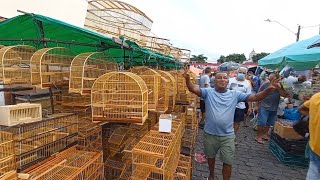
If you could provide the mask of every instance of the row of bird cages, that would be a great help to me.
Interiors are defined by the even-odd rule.
[[[176,171],[174,175],[174,180],[190,180],[191,178],[191,157],[189,156],[185,156],[180,154],[178,165],[176,169]]]
[[[9,127],[1,126],[2,130],[13,134],[15,155],[17,156],[18,170],[24,169],[66,148],[67,147],[77,144],[78,138],[78,127],[77,116],[73,114],[60,114],[42,120],[42,121],[31,123],[18,125]]]
[[[94,83],[91,94],[91,100],[92,120],[95,121],[120,122],[123,123],[138,123],[143,124],[147,118],[148,114],[148,90],[146,84],[141,77],[129,72],[111,72],[105,74],[97,79]]]
[[[93,84],[96,79],[106,73],[114,71],[118,71],[118,66],[114,59],[106,54],[99,52],[86,52],[88,53],[83,53],[76,56],[72,61],[70,69],[69,92],[72,93],[79,93],[82,95],[88,94],[90,95]]]
[[[77,150],[74,146],[61,152],[54,156],[49,160],[40,165],[34,166],[22,172],[24,173],[25,179],[65,179],[76,180],[80,179],[87,180],[98,180],[103,179],[104,175],[104,168],[103,163],[102,152],[94,152]]]
[[[0,179],[8,179],[8,176],[11,176],[11,174],[16,172],[16,165],[15,156],[13,138],[13,134],[8,132],[0,131]]]
[[[91,96],[89,95],[83,95],[76,93],[67,93],[62,95],[62,106],[67,107],[71,107],[75,108],[80,107],[90,107],[91,100]]]

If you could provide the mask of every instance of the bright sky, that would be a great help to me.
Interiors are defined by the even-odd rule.
[[[220,55],[227,55],[233,53],[244,53],[247,57],[253,48],[257,53],[264,52],[273,52],[291,43],[295,42],[296,38],[294,34],[275,22],[266,22],[263,20],[270,19],[279,22],[295,33],[297,32],[298,24],[302,25],[300,39],[305,39],[313,36],[319,34],[319,27],[320,21],[319,14],[320,0],[314,0],[223,0],[218,1],[212,0],[121,0],[136,7],[142,11],[153,20],[152,32],[160,37],[169,39],[174,46],[191,50],[194,55],[204,54],[211,61],[218,59]],[[84,16],[86,9],[86,0],[8,0],[0,3],[0,16],[9,17],[17,15],[17,9],[41,14],[65,21],[79,26],[83,26]],[[314,27],[306,27],[315,25]]]

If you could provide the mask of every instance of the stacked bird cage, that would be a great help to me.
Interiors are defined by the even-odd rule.
[[[118,66],[114,59],[105,54],[97,52],[86,52],[88,53],[84,53],[80,54],[73,59],[71,64],[70,71],[69,89],[69,93],[79,93],[82,95],[86,95],[90,94],[92,86],[95,80],[99,77],[108,72],[114,71],[118,71]]]
[[[17,159],[18,169],[20,171],[32,165],[37,163],[42,160],[49,157],[54,154],[70,146],[77,144],[78,136],[77,138],[78,130],[78,122],[77,115],[71,114],[55,114],[48,118],[44,119],[41,121],[25,124],[21,124],[14,126],[6,127],[2,126],[1,130],[9,132],[13,134],[16,158]]]
[[[181,75],[183,74],[177,71],[170,71],[170,72],[175,79],[176,80],[177,92],[176,101],[179,101],[186,100],[187,95],[189,92],[186,86],[186,81],[184,77]]]
[[[61,110],[59,111],[66,113],[76,113],[80,116],[78,117],[83,117],[90,116],[91,112],[90,113],[91,96],[89,95],[82,95],[78,93],[64,93],[62,94],[61,105]]]
[[[92,123],[91,118],[79,117],[79,122],[78,141],[78,149],[82,150],[91,151],[101,151],[102,149],[102,129],[100,125],[98,124]]]
[[[154,70],[146,67],[135,67],[131,69],[131,73],[132,72],[136,74],[143,79],[143,80],[146,84],[148,89],[148,110],[151,111],[156,111],[157,105],[158,107],[159,93],[161,79],[161,75]]]
[[[169,93],[170,81],[164,77],[161,76],[159,89],[158,104],[156,108],[156,111],[159,112],[164,113],[168,110],[169,104]]]
[[[168,111],[171,112],[173,110],[175,103],[177,92],[177,83],[174,77],[169,72],[165,71],[158,70],[157,72],[160,73],[161,76],[171,81],[170,82],[168,89],[169,93],[169,102]]]
[[[30,60],[32,56],[35,52],[37,50],[33,47],[24,45],[20,45],[16,46],[10,46],[4,47],[0,49],[0,66],[1,70],[0,75],[0,82],[1,80],[4,84],[25,83],[30,83],[31,79],[30,68]]]
[[[132,179],[173,179],[175,171],[177,167],[179,158],[182,133],[183,129],[181,125],[181,121],[175,121],[178,123],[177,126],[173,125],[173,131],[170,133],[162,133],[158,131],[149,131],[138,143],[132,150],[132,160],[133,168]]]
[[[94,84],[92,88],[91,95],[91,102],[92,120],[95,121],[119,122],[126,123],[138,123],[143,124],[147,118],[148,114],[148,91],[147,86],[143,79],[136,75],[132,73],[128,72],[111,72],[105,74],[97,79]]]
[[[68,49],[60,47],[56,47],[54,48],[47,48],[41,49],[34,53],[31,59],[31,81],[32,85],[38,85],[42,88],[52,87],[55,86],[66,85],[68,82],[70,70],[70,65],[72,60],[75,54]]]
[[[7,179],[9,180],[9,177],[12,177],[15,173],[16,175],[16,169],[17,171],[16,165],[14,149],[13,138],[13,134],[8,132],[0,131],[0,179]]]
[[[178,164],[176,171],[174,175],[174,180],[190,180],[191,178],[191,157],[189,156],[185,156],[180,154],[180,156]]]
[[[102,152],[95,152],[76,150],[75,146],[65,150],[52,157],[52,158],[44,163],[33,168],[29,168],[29,169],[23,172],[27,179],[61,179],[76,180],[80,179],[85,180],[100,180],[104,178],[103,163],[103,158]]]

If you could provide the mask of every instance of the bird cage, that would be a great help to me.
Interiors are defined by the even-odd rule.
[[[60,47],[55,47],[53,48],[47,48],[41,49],[35,52],[31,59],[31,81],[32,85],[40,85],[41,88],[45,88],[50,87],[57,85],[64,85],[69,78],[70,69],[70,65],[73,58],[73,53],[68,49]]]
[[[161,76],[166,78],[166,79],[170,80],[169,89],[168,87],[169,93],[169,107],[167,108],[172,109],[173,109],[174,105],[175,105],[175,101],[177,92],[177,87],[176,83],[177,84],[175,79],[169,72],[165,71],[158,70],[158,74],[159,72]]]
[[[103,174],[104,176],[103,167],[103,154],[101,151],[97,152],[93,152],[77,150],[75,147],[71,147],[54,156],[40,165],[37,165],[22,172],[24,174],[29,176],[28,180],[29,179],[40,180],[46,180],[50,179],[55,180],[61,179],[62,180],[99,180],[104,179]]]
[[[2,71],[0,73],[0,80],[4,82],[3,83],[7,84],[18,83],[27,83],[31,81],[30,66],[30,60],[32,56],[35,52],[37,50],[33,47],[24,45],[18,45],[16,46],[10,46],[4,47],[0,49],[0,67]]]
[[[161,75],[154,70],[146,67],[135,67],[131,69],[131,73],[132,72],[136,74],[142,78],[146,84],[148,89],[148,110],[155,111],[158,105],[159,95],[159,90],[161,79],[160,81]]]
[[[4,45],[0,45],[0,49],[6,46],[4,46]]]
[[[118,71],[118,65],[114,61],[112,58],[105,54],[97,52],[86,52],[88,53],[84,53],[80,54],[73,59],[70,68],[70,69],[69,92],[74,93],[79,93],[82,95],[86,94],[90,94],[92,86],[95,80],[99,77],[108,72],[114,71]]]
[[[168,110],[169,102],[169,91],[170,81],[164,77],[161,76],[160,80],[159,93],[158,101],[158,105],[156,109],[156,111],[164,113],[165,112]]]
[[[178,165],[174,176],[174,180],[190,180],[191,172],[191,157],[180,154]]]
[[[7,179],[8,175],[13,172],[16,172],[16,166],[14,150],[13,138],[13,134],[8,132],[0,131],[0,179]]]
[[[111,72],[105,74],[101,76],[94,82],[91,93],[91,102],[92,120],[95,121],[119,122],[126,123],[144,123],[148,116],[148,91],[147,86],[143,79],[136,75],[132,73],[128,72]]]
[[[177,71],[170,71],[170,72],[175,79],[176,80],[177,94],[177,95],[179,94],[188,92],[187,86],[186,85],[186,81],[184,77],[183,78],[182,73],[180,73]]]

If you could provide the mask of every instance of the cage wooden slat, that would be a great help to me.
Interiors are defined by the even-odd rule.
[[[146,84],[148,89],[148,110],[152,111],[156,111],[157,105],[158,107],[159,96],[160,84],[161,80],[161,76],[159,73],[152,69],[145,67],[135,67],[131,69],[131,73],[132,72],[136,74],[143,79],[143,80]]]
[[[98,52],[86,52],[88,53],[83,53],[76,56],[72,61],[70,69],[69,92],[74,93],[79,93],[83,95],[86,94],[90,94],[92,86],[95,80],[99,77],[108,72],[114,71],[118,71],[118,66],[114,59],[105,54]]]
[[[91,100],[92,120],[95,121],[120,122],[125,123],[138,123],[143,124],[147,118],[148,114],[148,91],[147,86],[143,79],[136,75],[132,73],[128,72],[111,72],[105,74],[97,79],[94,83],[91,93]]]
[[[159,70],[156,72],[159,72],[161,76],[162,76],[169,80],[171,82],[169,82],[170,84],[168,88],[169,90],[169,104],[168,108],[171,112],[173,110],[175,103],[177,91],[177,83],[174,77],[173,76],[173,75],[166,71]]]
[[[12,176],[11,174],[15,172],[16,172],[17,168],[16,167],[15,155],[14,151],[13,134],[8,132],[0,131],[0,179],[8,179],[8,176]]]
[[[4,82],[3,83],[7,84],[20,83],[30,83],[31,81],[30,66],[30,60],[32,56],[35,52],[37,50],[33,47],[24,45],[18,45],[16,46],[10,46],[2,47],[2,49],[0,45],[0,66],[1,70],[0,75],[0,80]]]
[[[72,60],[75,54],[68,49],[60,47],[55,47],[53,48],[47,48],[41,49],[35,52],[31,58],[31,81],[32,85],[38,85],[43,88],[51,87],[57,85],[65,84],[68,82],[69,76],[70,65]]]

